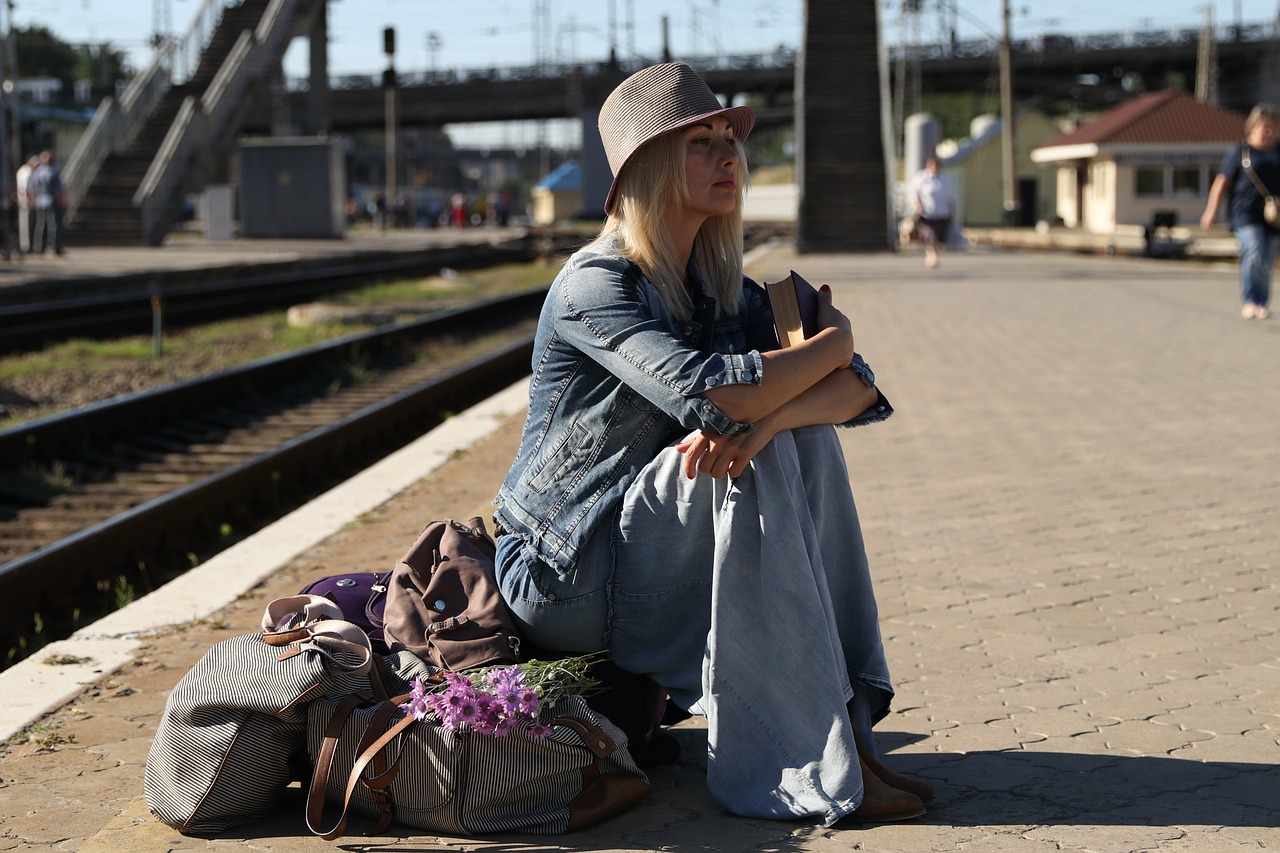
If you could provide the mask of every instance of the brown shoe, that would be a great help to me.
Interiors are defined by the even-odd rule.
[[[920,779],[895,772],[882,764],[863,743],[855,732],[855,739],[860,760],[864,766],[869,768],[878,778],[890,786],[912,794],[923,803],[928,803],[936,797],[935,792],[931,785]]]
[[[921,779],[897,773],[874,761],[867,763],[875,774],[883,781],[890,786],[909,793],[913,795],[923,803],[931,802],[936,796],[933,787]]]
[[[867,823],[879,823],[906,820],[924,815],[926,811],[923,804],[918,797],[905,791],[890,786],[878,778],[863,761],[861,765],[864,790],[863,800],[859,807],[845,817],[845,820]]]

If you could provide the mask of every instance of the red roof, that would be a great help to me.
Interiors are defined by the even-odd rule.
[[[1200,102],[1184,92],[1173,90],[1163,90],[1138,96],[1106,112],[1072,132],[1046,141],[1036,148],[1045,148],[1084,144],[1111,145],[1142,144],[1232,143],[1242,139],[1245,116],[1234,111]]]

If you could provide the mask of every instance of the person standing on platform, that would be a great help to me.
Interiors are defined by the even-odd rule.
[[[1264,191],[1272,196],[1280,193],[1280,115],[1272,104],[1259,104],[1252,109],[1244,124],[1244,139],[1228,151],[1212,184],[1200,224],[1205,231],[1212,228],[1224,199],[1228,198],[1228,222],[1239,243],[1239,269],[1242,304],[1241,314],[1244,319],[1266,319],[1270,314],[1268,307],[1273,269],[1280,251],[1280,228],[1264,220]]]
[[[913,176],[909,191],[914,213],[918,219],[918,232],[924,247],[926,266],[932,268],[938,267],[938,249],[940,245],[946,245],[956,207],[956,195],[951,180],[940,168],[940,162],[936,156],[930,156],[926,161],[925,167]]]
[[[39,163],[39,157],[33,155],[29,158],[16,170],[16,196],[18,215],[17,226],[20,252],[24,255],[29,253],[31,248],[31,218],[32,209],[28,192],[28,186],[30,178]]]
[[[64,253],[61,223],[64,195],[60,174],[51,151],[47,149],[40,154],[39,163],[28,181],[27,193],[35,214],[31,246],[33,254],[40,254],[50,245],[58,256]]]

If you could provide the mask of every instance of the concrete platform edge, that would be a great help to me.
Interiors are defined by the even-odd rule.
[[[47,713],[71,700],[84,686],[132,661],[144,635],[208,616],[237,599],[280,566],[326,538],[363,513],[372,510],[443,464],[451,455],[470,446],[527,405],[528,383],[526,378],[452,418],[396,452],[159,589],[42,650],[0,674],[0,740],[14,736]]]

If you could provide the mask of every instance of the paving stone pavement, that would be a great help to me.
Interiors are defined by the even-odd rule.
[[[1043,254],[953,253],[928,272],[917,254],[797,256],[783,246],[754,256],[752,273],[774,279],[794,267],[812,282],[830,282],[897,413],[888,423],[841,433],[878,588],[882,629],[898,692],[893,713],[878,727],[887,765],[931,779],[940,795],[921,820],[869,827],[746,820],[726,814],[705,793],[705,731],[696,720],[681,724],[682,762],[652,771],[654,792],[637,810],[571,837],[452,839],[402,832],[374,839],[352,834],[332,844],[305,836],[300,798],[292,793],[277,817],[214,840],[185,838],[150,819],[141,796],[142,763],[165,693],[210,642],[251,629],[266,601],[312,577],[360,566],[384,566],[406,547],[424,519],[487,503],[517,442],[519,423],[508,424],[444,469],[272,574],[230,609],[151,640],[144,656],[47,719],[31,743],[11,742],[0,762],[0,851],[14,850],[491,851],[769,851],[773,853],[987,851],[1251,851],[1280,849],[1280,662],[1276,537],[1280,530],[1280,382],[1280,320],[1244,321],[1239,318],[1234,266]]]

